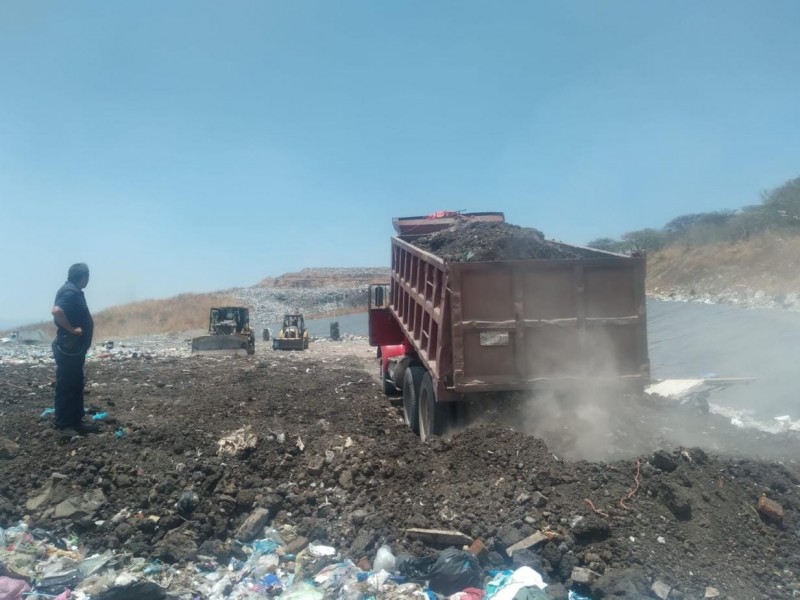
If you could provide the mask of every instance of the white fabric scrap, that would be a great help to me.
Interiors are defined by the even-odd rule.
[[[231,433],[221,439],[217,442],[219,447],[217,453],[219,456],[228,455],[233,456],[241,453],[247,450],[255,448],[258,440],[257,436],[250,431],[250,426],[246,426]]]

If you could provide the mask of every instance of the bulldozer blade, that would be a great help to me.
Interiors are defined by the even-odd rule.
[[[302,338],[287,339],[281,338],[273,338],[273,350],[304,350],[305,346]]]
[[[248,355],[248,339],[233,335],[208,335],[195,338],[192,341],[192,354],[207,354]]]

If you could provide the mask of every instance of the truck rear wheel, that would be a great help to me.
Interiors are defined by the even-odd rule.
[[[433,436],[440,435],[446,430],[449,425],[451,410],[452,407],[448,404],[437,402],[432,379],[430,373],[426,372],[422,379],[420,386],[418,399],[419,427],[419,433],[421,441],[426,442]]]
[[[402,394],[403,402],[403,416],[405,422],[415,434],[419,434],[419,395],[421,383],[423,378],[427,373],[424,367],[416,365],[408,367],[405,372],[403,383],[403,390]]]

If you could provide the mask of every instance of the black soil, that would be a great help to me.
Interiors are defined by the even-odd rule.
[[[52,366],[0,366],[0,436],[16,441],[20,449],[14,458],[0,458],[0,527],[9,526],[28,514],[33,525],[61,534],[76,533],[87,550],[123,549],[135,555],[173,561],[191,560],[198,552],[224,559],[232,550],[231,535],[255,507],[265,507],[276,522],[294,524],[299,534],[335,545],[354,559],[373,556],[381,543],[419,555],[435,551],[405,537],[405,527],[456,529],[484,541],[490,552],[486,569],[526,564],[539,568],[552,583],[570,585],[573,566],[584,566],[604,575],[593,589],[594,597],[645,598],[656,579],[676,588],[675,598],[700,599],[711,585],[730,598],[789,599],[800,586],[799,471],[796,461],[770,462],[722,457],[699,450],[673,450],[610,463],[560,460],[539,440],[488,422],[424,446],[402,423],[397,410],[382,397],[377,384],[353,359],[268,353],[249,358],[216,359],[208,357],[92,363],[88,365],[89,404],[112,415],[103,432],[70,442],[59,440],[40,413],[52,403]],[[101,489],[106,502],[88,518],[56,519],[51,511],[59,501]],[[246,424],[259,436],[256,449],[238,457],[217,456],[217,439]],[[546,531],[552,541],[509,559],[506,548],[536,531]],[[773,523],[755,511],[762,494],[783,506],[783,522]],[[186,489],[197,493],[197,506],[181,514],[176,503]],[[52,496],[40,507],[28,511],[25,504],[52,482]],[[121,426],[129,433],[120,439],[113,432]]]
[[[448,261],[457,262],[473,262],[511,260],[588,258],[602,256],[599,252],[569,246],[546,240],[542,232],[533,228],[525,228],[506,223],[490,223],[466,220],[458,223],[445,230],[414,239],[413,244]]]

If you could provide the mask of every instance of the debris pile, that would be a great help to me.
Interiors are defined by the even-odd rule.
[[[601,252],[578,248],[547,240],[541,232],[532,228],[525,228],[506,223],[496,223],[464,220],[456,223],[445,230],[413,239],[412,243],[416,246],[448,261],[462,262],[541,259],[568,259],[603,256]]]
[[[723,457],[695,448],[657,447],[636,457],[607,463],[563,460],[541,441],[490,421],[422,445],[382,395],[378,384],[352,356],[270,353],[244,361],[191,357],[120,361],[99,360],[88,364],[88,406],[103,417],[99,434],[61,440],[41,416],[52,404],[51,365],[3,365],[0,393],[0,526],[15,533],[23,520],[25,541],[54,545],[66,557],[40,546],[0,558],[10,579],[25,579],[34,590],[44,576],[79,578],[46,580],[55,596],[57,584],[88,594],[88,584],[97,583],[97,596],[115,587],[144,586],[183,598],[259,597],[279,590],[287,598],[352,597],[420,598],[437,574],[455,561],[471,576],[467,583],[488,595],[490,587],[531,582],[531,570],[541,576],[547,597],[633,598],[666,597],[700,600],[711,587],[730,598],[790,598],[800,588],[799,447],[788,438],[780,442],[786,454],[779,462]],[[241,451],[219,454],[220,441],[238,431]],[[109,560],[104,570],[83,577],[79,569],[89,559]],[[710,416],[692,416],[710,430],[719,423]],[[2,544],[3,552],[18,551],[15,540]],[[750,434],[736,429],[739,442]]]
[[[212,556],[199,555],[181,564],[170,564],[109,550],[89,555],[82,553],[78,538],[62,539],[40,529],[31,529],[23,522],[0,532],[0,556],[7,575],[0,578],[0,599],[9,600],[48,598],[121,600],[132,598],[234,599],[276,597],[295,599],[349,598],[355,600],[371,598],[429,598],[430,594],[457,599],[484,598],[514,598],[522,589],[529,593],[528,598],[547,600],[553,597],[544,592],[548,587],[541,575],[530,567],[500,570],[484,584],[484,573],[477,556],[468,551],[450,548],[433,557],[420,558],[405,554],[396,557],[387,545],[379,547],[373,560],[363,559],[357,564],[345,557],[334,547],[309,541],[297,535],[291,527],[284,527],[280,532],[269,526],[258,528],[258,538],[232,548],[226,565]],[[555,586],[551,591],[558,592],[564,586]]]

